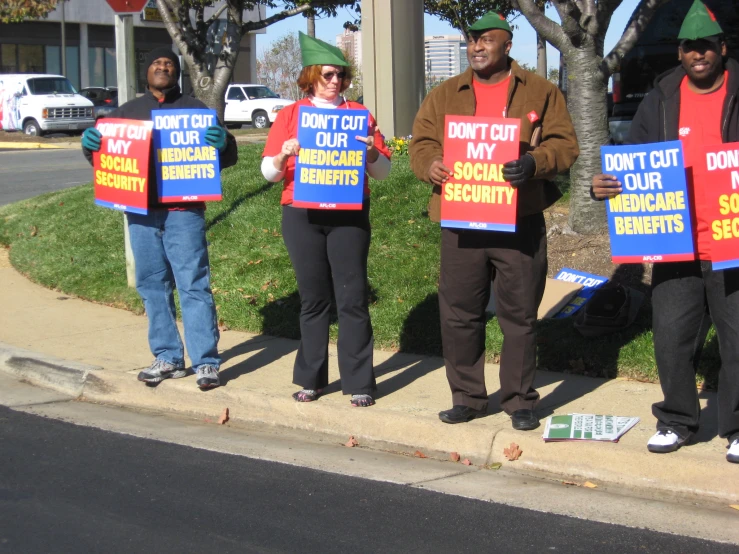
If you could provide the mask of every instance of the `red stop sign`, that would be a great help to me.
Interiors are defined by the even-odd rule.
[[[148,0],[106,0],[106,1],[115,13],[140,13],[146,5]]]

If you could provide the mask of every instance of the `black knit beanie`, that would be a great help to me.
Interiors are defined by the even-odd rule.
[[[181,71],[179,58],[169,47],[159,47],[148,53],[146,57],[146,65],[147,71],[154,61],[160,58],[166,58],[172,61],[175,69],[177,73],[176,77],[179,78]]]

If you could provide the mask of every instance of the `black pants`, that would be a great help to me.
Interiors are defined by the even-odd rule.
[[[301,339],[294,368],[293,383],[307,389],[321,389],[328,385],[328,351],[332,284],[338,312],[338,360],[343,394],[373,394],[376,388],[373,366],[373,333],[368,308],[367,261],[371,235],[369,216],[369,201],[365,200],[364,210],[360,211],[335,211],[315,210],[283,206],[282,233],[297,279],[301,302],[300,326]]]
[[[500,362],[501,408],[509,414],[519,409],[533,409],[540,395],[533,387],[536,367],[536,347],[535,324],[546,281],[547,259],[545,222],[542,213],[519,218],[515,233],[442,229],[439,296],[443,349],[448,381],[452,392],[453,403],[485,410],[488,400],[484,377],[486,309],[490,295],[490,283],[492,278],[498,320],[504,336]]]
[[[657,428],[663,430],[670,429],[684,438],[698,429],[700,409],[695,379],[695,370],[711,320],[715,326],[718,338],[722,364],[719,376],[718,405],[719,435],[724,438],[739,438],[739,268],[713,272],[710,262],[693,262],[655,263],[652,277],[653,330],[655,354],[664,400],[653,405],[653,414],[658,420]]]

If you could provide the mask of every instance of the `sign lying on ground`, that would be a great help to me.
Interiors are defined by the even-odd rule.
[[[321,109],[308,106],[300,106],[299,113],[298,140],[301,148],[296,161],[293,206],[297,207],[318,209],[361,210],[363,206],[364,192],[365,166],[367,146],[355,137],[366,137],[368,132],[369,111],[365,110]]]
[[[602,173],[616,176],[622,184],[622,193],[606,202],[613,263],[634,263],[694,260],[690,209],[683,158],[682,145],[680,140],[660,143],[624,146],[601,146]]]
[[[205,142],[205,134],[208,127],[218,124],[215,110],[206,109],[153,110],[155,161],[159,201],[166,203],[214,201],[222,199],[219,157],[218,151]]]
[[[148,173],[152,126],[152,122],[144,121],[106,118],[95,125],[103,137],[100,151],[93,153],[94,182],[95,204],[117,210],[143,214],[148,212]]]
[[[704,201],[697,203],[698,219],[710,222],[711,250],[712,268],[717,269],[739,267],[739,142],[707,147],[700,161],[694,168],[694,183],[696,191],[702,191]]]
[[[574,414],[550,416],[546,422],[543,438],[545,442],[562,441],[577,441],[577,440],[618,442],[619,438],[638,423],[640,419],[636,417],[629,417],[606,415],[584,414],[572,413]]]
[[[594,293],[598,289],[608,282],[608,278],[568,268],[562,268],[558,274],[553,278],[556,280],[574,283],[582,285],[582,289],[553,317],[554,319],[565,318],[571,316],[584,306]]]
[[[448,115],[445,119],[444,163],[452,172],[452,176],[442,185],[441,198],[441,227],[515,232],[517,206],[517,192],[502,177],[502,164],[519,158],[519,143],[520,123],[519,119],[501,118],[488,118]]]

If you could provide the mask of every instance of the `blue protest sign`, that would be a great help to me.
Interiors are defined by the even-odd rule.
[[[601,288],[609,279],[605,277],[587,273],[569,268],[562,268],[558,274],[553,278],[557,280],[581,284],[583,287],[574,298],[554,316],[554,319],[565,318],[572,315],[585,305],[597,289]]]
[[[624,146],[601,146],[601,155],[603,173],[616,176],[622,184],[622,193],[606,202],[613,263],[633,263],[692,260],[694,256],[690,209],[681,141],[670,141],[661,143]]]
[[[208,109],[153,110],[155,162],[159,201],[164,203],[193,201],[194,202],[221,200],[222,194],[218,151],[205,142],[205,134],[209,126],[218,125],[216,111]]]
[[[355,136],[367,137],[369,112],[365,110],[323,109],[300,105],[299,112],[298,141],[300,145],[300,151],[296,161],[293,206],[306,208],[327,209],[361,210],[363,205],[366,155],[367,149],[366,144],[358,140]]]

